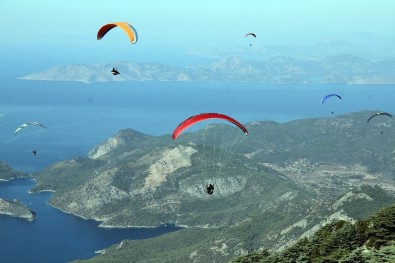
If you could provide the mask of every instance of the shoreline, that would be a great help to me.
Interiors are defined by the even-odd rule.
[[[33,179],[35,182],[36,180],[33,176],[29,175],[26,176],[18,177],[14,177],[7,179],[0,178],[0,183],[3,182],[7,182],[17,179]]]
[[[174,223],[163,223],[159,225],[153,225],[149,226],[145,225],[128,225],[124,226],[108,225],[105,224],[105,221],[98,218],[88,218],[81,215],[66,211],[54,205],[50,202],[52,196],[48,198],[47,203],[50,206],[66,214],[74,216],[80,218],[84,220],[92,220],[98,223],[97,227],[107,229],[127,229],[138,228],[142,229],[143,228],[148,229],[157,228],[163,226],[169,225],[173,225],[176,227],[186,228],[190,228],[190,226],[173,224]],[[47,192],[54,193],[57,191],[50,189],[43,189],[45,190],[34,191],[28,190],[29,195],[30,194],[36,194],[43,193]],[[21,177],[13,178],[6,180],[4,179],[0,179],[0,182],[5,181],[3,182],[8,182],[14,179],[33,179],[36,183],[36,179],[32,176],[28,176],[26,177]]]
[[[162,226],[173,225],[176,227],[186,228],[190,228],[190,226],[176,225],[178,224],[168,223],[163,223],[159,225],[153,226],[129,226],[131,225],[124,226],[104,225],[102,224],[106,221],[104,221],[98,218],[88,218],[81,215],[75,214],[64,210],[60,208],[55,206],[49,202],[48,201],[48,205],[66,214],[67,214],[80,218],[84,220],[90,220],[94,221],[98,223],[98,226],[96,227],[107,229],[125,229],[140,228],[144,228],[148,229],[161,227]]]

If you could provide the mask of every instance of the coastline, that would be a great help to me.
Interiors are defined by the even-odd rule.
[[[190,228],[190,226],[174,224],[172,223],[163,223],[159,225],[152,226],[136,225],[117,226],[113,225],[108,225],[102,224],[106,222],[98,218],[89,218],[76,214],[66,211],[60,208],[55,206],[49,202],[48,203],[49,205],[59,210],[64,213],[80,218],[84,220],[91,220],[96,222],[99,223],[98,226],[99,228],[110,229],[131,229],[135,228],[142,229],[150,229],[157,228],[162,226],[173,225],[176,227],[186,228]]]
[[[25,176],[13,177],[8,179],[0,178],[0,183],[3,182],[7,182],[17,179],[29,179],[29,178],[34,180],[35,182],[36,180],[33,176],[29,175]]]
[[[0,199],[0,215],[5,215],[9,216],[26,220],[31,222],[35,220],[36,218],[36,212],[30,209],[19,201],[15,199],[13,200],[8,200],[1,198]]]

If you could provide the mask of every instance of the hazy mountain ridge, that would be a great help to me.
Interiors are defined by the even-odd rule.
[[[392,158],[388,154],[388,149],[395,147],[395,142],[389,134],[395,132],[393,125],[386,123],[384,134],[380,133],[383,121],[366,126],[366,120],[373,112],[360,112],[329,118],[300,120],[282,124],[271,122],[254,122],[247,125],[250,134],[247,138],[235,128],[227,125],[211,125],[194,133],[186,133],[175,142],[169,136],[148,136],[132,130],[123,130],[92,150],[88,158],[80,158],[58,163],[35,175],[38,182],[36,190],[55,190],[51,204],[63,210],[85,218],[93,218],[102,222],[101,226],[154,226],[164,223],[174,223],[189,228],[153,240],[125,241],[119,246],[126,249],[110,249],[107,256],[117,258],[120,254],[138,257],[133,250],[143,244],[150,247],[153,260],[163,252],[163,246],[170,248],[170,243],[179,245],[177,260],[170,256],[172,262],[184,262],[188,259],[199,263],[208,258],[226,262],[237,256],[252,252],[260,248],[279,249],[295,242],[301,236],[309,236],[315,233],[320,227],[337,219],[352,221],[366,218],[379,208],[393,203],[395,199],[378,187],[361,186],[361,184],[379,185],[393,192],[394,183]],[[215,158],[214,150],[231,142],[224,140],[208,140],[207,133],[225,134],[229,129],[246,139],[237,148],[237,153],[230,154],[227,162]],[[223,167],[223,172],[215,177],[212,173],[204,174],[197,168],[201,163],[210,162]],[[210,182],[216,185],[215,195],[209,197],[205,192],[204,186]],[[197,137],[205,137],[205,147],[192,142]],[[187,240],[192,235],[200,236],[192,240]],[[204,228],[199,232],[196,228]]]
[[[301,84],[324,83],[369,84],[395,84],[395,60],[388,60],[372,61],[346,54],[340,54],[323,58],[313,59],[300,59],[284,56],[277,56],[262,60],[247,60],[233,56],[208,65],[188,67],[178,67],[155,63],[124,62],[88,65],[73,65],[55,66],[43,72],[30,74],[19,79],[32,80],[73,81],[79,81],[88,83],[93,82],[118,81],[148,81],[152,80],[159,81],[222,82],[252,82],[278,84],[286,84],[297,83]],[[114,76],[110,72],[113,67],[117,68],[122,74]]]

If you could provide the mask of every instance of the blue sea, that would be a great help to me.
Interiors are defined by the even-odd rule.
[[[78,157],[84,157],[95,146],[122,129],[129,128],[151,135],[170,135],[175,127],[187,117],[204,112],[219,112],[233,117],[243,123],[255,121],[271,121],[284,122],[304,118],[329,117],[364,110],[380,110],[395,113],[394,85],[265,85],[261,84],[152,82],[132,82],[90,83],[13,80],[3,81],[1,83],[0,108],[0,159],[16,169],[33,174],[58,161]],[[104,229],[98,227],[98,222],[82,219],[62,212],[48,205],[51,193],[28,194],[28,190],[34,186],[34,179],[20,179],[0,183],[0,198],[20,200],[37,212],[37,221],[30,222],[6,216],[0,216],[0,262],[65,262],[75,259],[94,257],[94,252],[126,239],[140,239],[156,236],[179,229],[171,225],[150,229]],[[32,127],[14,135],[15,129],[22,124],[36,120],[48,128]],[[321,106],[321,98],[328,93],[339,93],[343,100],[331,100]],[[32,155],[32,148],[37,150],[37,156]]]

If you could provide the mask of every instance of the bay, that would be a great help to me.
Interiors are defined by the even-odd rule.
[[[141,239],[153,237],[166,233],[175,231],[181,228],[168,224],[153,228],[130,228],[126,229],[118,228],[102,228],[98,227],[99,223],[92,220],[85,220],[69,214],[64,213],[48,204],[51,193],[47,192],[35,194],[29,194],[28,190],[33,187],[35,183],[31,177],[27,179],[17,179],[6,182],[0,182],[0,197],[6,199],[18,199],[32,210],[36,212],[37,220],[32,222],[3,215],[0,215],[0,262],[68,262],[77,259],[89,258],[94,256],[96,251],[100,250],[126,239]]]

